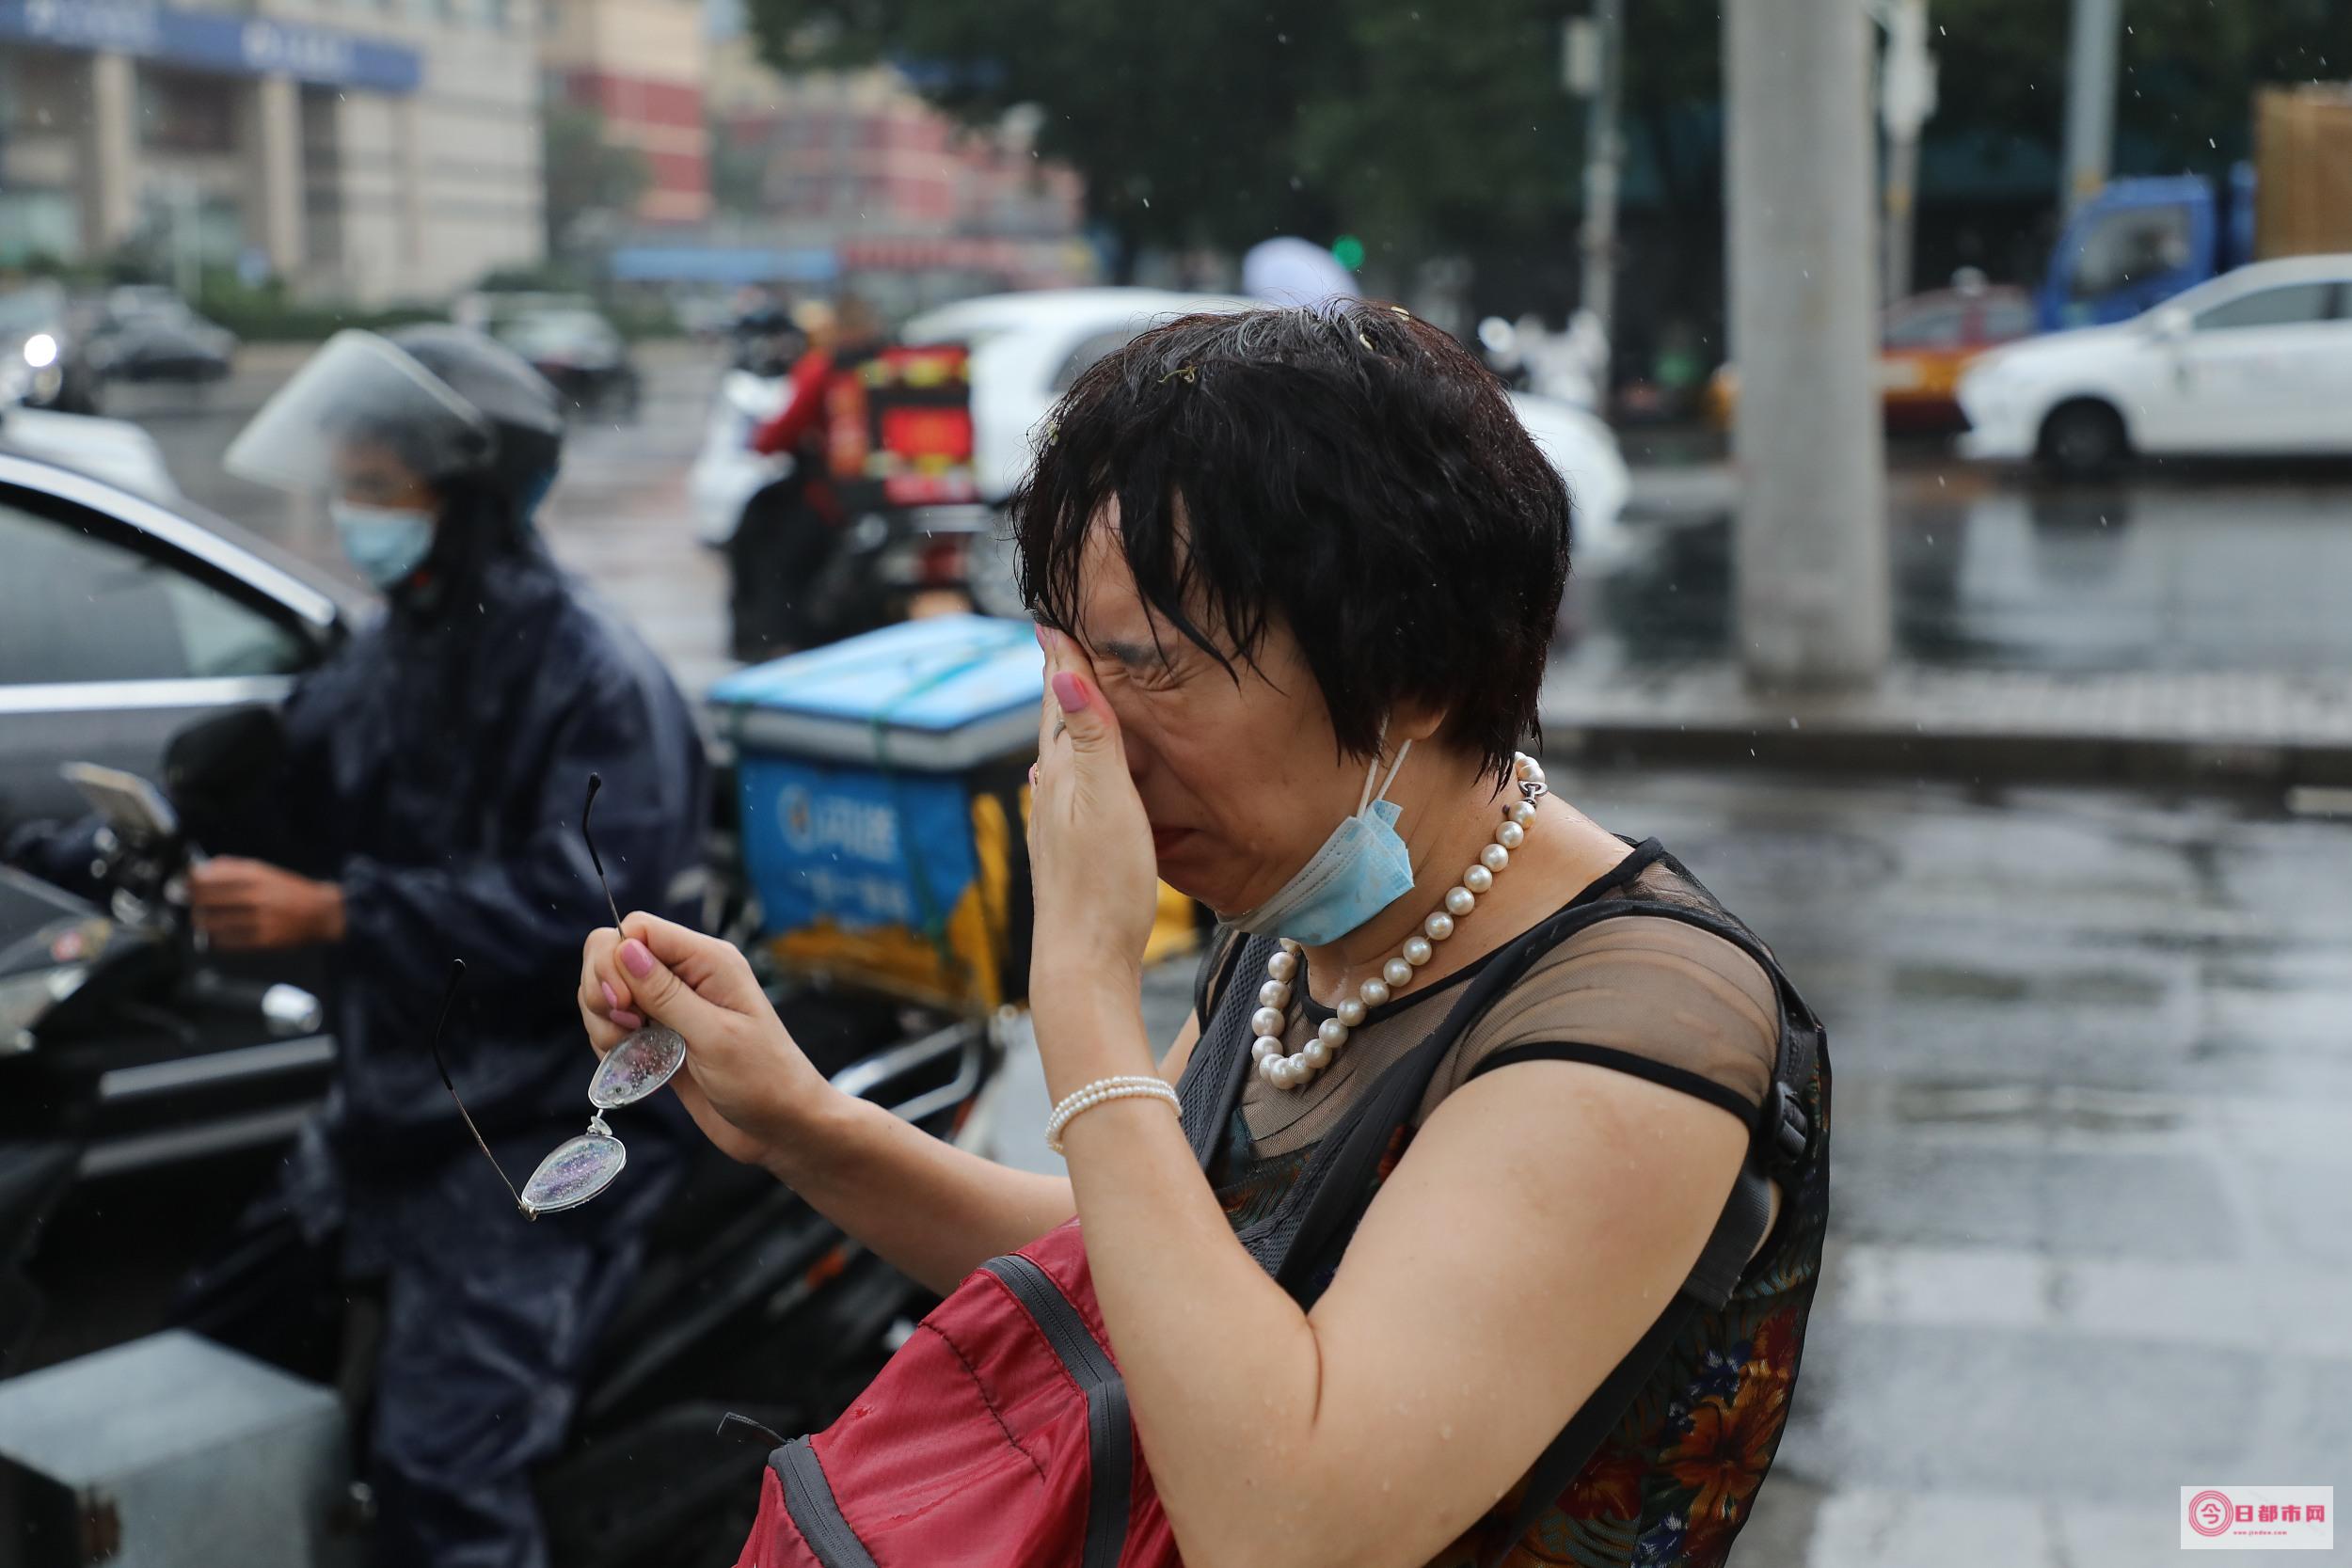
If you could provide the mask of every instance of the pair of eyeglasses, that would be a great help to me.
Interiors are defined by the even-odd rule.
[[[600,1062],[587,1087],[593,1112],[586,1131],[548,1153],[518,1192],[506,1175],[457,1094],[440,1045],[465,970],[463,959],[454,959],[430,1045],[436,1065],[469,1131],[527,1219],[580,1207],[596,1196],[619,1175],[626,1163],[626,1148],[606,1125],[602,1113],[640,1101],[666,1085],[685,1061],[685,1040],[673,1029],[652,1022],[624,1037]],[[622,922],[589,830],[589,818],[601,785],[600,775],[591,772],[582,816],[582,835],[617,931]]]

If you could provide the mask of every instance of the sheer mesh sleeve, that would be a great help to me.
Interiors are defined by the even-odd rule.
[[[1725,939],[1669,916],[1629,914],[1596,923],[1547,955],[1499,1000],[1441,1064],[1419,1112],[1424,1117],[1443,1097],[1483,1069],[1534,1057],[1598,1061],[1699,1095],[1744,1116],[1753,1115],[1769,1090],[1777,1046],[1779,1007],[1772,985],[1759,963]]]

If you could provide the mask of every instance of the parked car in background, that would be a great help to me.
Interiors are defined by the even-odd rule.
[[[239,341],[234,334],[198,314],[172,292],[147,286],[129,286],[110,291],[103,316],[89,342],[89,357],[101,375],[110,380],[209,383],[225,379],[232,371]]]
[[[1962,375],[1974,359],[1991,349],[2029,335],[2035,330],[2035,306],[2028,290],[1966,281],[1952,288],[1912,295],[1888,307],[1883,315],[1880,378],[1885,430],[1896,435],[1952,434],[1967,427],[1956,392]],[[1735,418],[1740,385],[1736,367],[1726,364],[1716,372],[1706,393],[1708,417],[1720,429],[1729,429]]]
[[[69,414],[95,414],[100,406],[101,376],[89,357],[80,317],[63,288],[51,280],[37,280],[0,293],[0,406],[15,404]]]
[[[636,414],[641,394],[641,379],[622,335],[600,312],[583,306],[559,306],[495,317],[489,331],[531,363],[556,387],[572,412]]]
[[[2257,262],[2182,293],[2129,322],[2056,334],[2010,345],[1978,360],[1963,377],[1959,397],[1971,426],[1961,446],[1968,456],[1995,461],[2037,461],[2071,478],[2099,474],[2130,455],[2352,455],[2352,253]]]

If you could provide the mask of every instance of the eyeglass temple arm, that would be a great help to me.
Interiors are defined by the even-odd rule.
[[[464,960],[453,958],[450,977],[430,1042],[431,1053],[442,1081],[476,1143],[508,1189],[519,1211],[528,1218],[535,1218],[535,1211],[523,1200],[490,1149],[456,1091],[441,1048],[441,1042],[452,1008],[465,972]]]
[[[601,788],[600,773],[592,771],[589,777],[581,826],[583,837],[600,886],[607,899],[616,931],[621,927],[621,918],[591,834],[589,823],[595,801]]]

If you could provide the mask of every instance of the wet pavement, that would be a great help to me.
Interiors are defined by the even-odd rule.
[[[2118,795],[1820,784],[1717,775],[1565,777],[1562,792],[1614,829],[1659,835],[1772,943],[1828,1025],[1836,1071],[1832,1246],[1792,1424],[1740,1562],[2136,1568],[2176,1552],[2179,1486],[2210,1482],[2345,1483],[2352,1437],[2352,825]]]
[[[1790,1430],[1735,1564],[2138,1568],[2176,1552],[2179,1487],[2198,1483],[2352,1484],[2352,823],[2189,797],[1809,782],[1748,770],[1581,774],[1559,767],[1557,787],[1615,830],[1660,835],[1774,945],[1829,1026],[1837,1079],[1832,1252]],[[2042,494],[2007,481],[1905,470],[1895,486],[1903,649],[1919,662],[2091,669],[2352,669],[2352,617],[2342,614],[2352,537],[2340,517],[2352,480],[2136,482],[2106,496]],[[691,542],[682,492],[711,373],[698,358],[655,362],[641,424],[581,429],[546,523],[555,548],[642,624],[693,686],[723,665],[717,561]],[[1602,590],[1595,642],[1645,661],[1720,653],[1727,580],[1719,523],[1658,523],[1660,556]],[[311,555],[332,550],[316,523],[203,473],[227,426],[202,415],[153,425],[190,490]],[[1008,1153],[1042,1164],[1035,1064],[1016,1063],[1006,1103]],[[1164,1038],[1188,1002],[1182,970],[1154,976],[1152,1014]]]
[[[1897,657],[1929,667],[2058,673],[2280,670],[2352,672],[2352,468],[2304,465],[2277,474],[2244,466],[2153,469],[2106,486],[2057,486],[1914,451],[1903,454],[1888,480]],[[1736,482],[1727,469],[1661,477],[1646,488],[1657,499],[1651,515],[1632,525],[1651,537],[1647,556],[1593,589],[1584,655],[1640,669],[1733,657],[1730,509]]]

